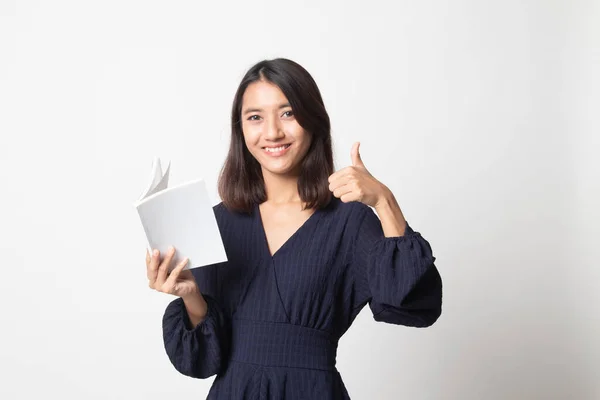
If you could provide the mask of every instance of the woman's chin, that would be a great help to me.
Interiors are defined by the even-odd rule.
[[[262,168],[263,170],[263,174],[266,173],[277,176],[296,176],[294,169],[291,166],[287,165],[283,166],[271,165],[263,165]]]

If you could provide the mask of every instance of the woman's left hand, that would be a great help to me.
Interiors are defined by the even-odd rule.
[[[329,188],[333,193],[334,196],[340,198],[342,202],[346,202],[357,201],[376,208],[385,201],[385,198],[391,194],[389,189],[370,174],[363,163],[359,153],[359,149],[360,143],[356,142],[351,151],[352,166],[344,168],[336,172],[329,177]]]

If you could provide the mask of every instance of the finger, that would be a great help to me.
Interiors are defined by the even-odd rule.
[[[332,181],[329,185],[329,190],[333,192],[333,191],[339,187],[349,184],[352,180],[353,179],[352,175],[346,175],[338,178]]]
[[[151,287],[153,286],[157,278],[157,274],[159,263],[160,258],[160,254],[158,250],[154,249],[151,256],[150,257],[150,261],[147,270],[147,276],[149,280],[149,283]]]
[[[150,254],[147,248],[146,247],[145,261],[147,269],[147,277],[149,280],[150,276],[150,268],[149,268],[151,260]]]
[[[159,267],[156,282],[159,287],[163,286],[167,278],[169,271],[169,267],[171,263],[175,253],[175,249],[171,246],[166,256],[162,261]]]
[[[171,288],[174,287],[182,271],[183,271],[189,260],[188,258],[184,258],[173,270],[168,277],[166,282],[166,286]]]
[[[340,198],[345,195],[352,192],[352,187],[349,185],[343,185],[338,187],[333,191],[333,195],[338,198]]]
[[[340,199],[343,203],[346,203],[355,201],[359,201],[358,196],[355,192],[351,191],[341,196]]]
[[[345,167],[329,176],[328,180],[330,183],[345,176],[350,174],[354,171],[353,167]]]
[[[351,157],[353,166],[360,167],[364,167],[364,163],[363,163],[359,152],[360,142],[356,142],[353,146],[351,152]]]

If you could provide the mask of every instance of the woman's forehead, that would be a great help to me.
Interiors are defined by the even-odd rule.
[[[242,101],[244,107],[263,108],[279,108],[284,105],[290,106],[288,100],[279,87],[269,82],[262,81],[258,81],[249,85],[244,93]]]

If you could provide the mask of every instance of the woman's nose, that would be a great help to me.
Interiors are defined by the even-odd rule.
[[[268,139],[275,140],[284,137],[285,135],[282,128],[281,124],[275,119],[269,119],[265,127],[265,131],[264,133],[266,138]]]

